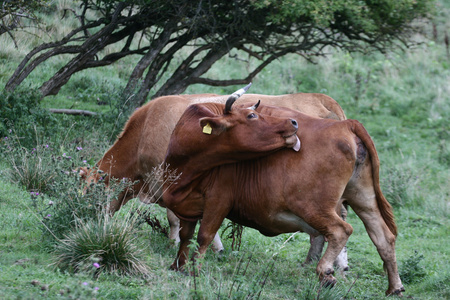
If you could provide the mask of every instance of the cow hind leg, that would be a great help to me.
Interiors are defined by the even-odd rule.
[[[180,220],[176,216],[171,210],[167,209],[167,218],[169,223],[170,229],[169,234],[169,238],[174,244],[178,244],[180,241],[179,235],[180,227]],[[219,235],[220,234],[216,233],[213,240],[212,244],[212,248],[214,252],[218,253],[223,252],[224,248]]]
[[[388,275],[389,286],[386,292],[387,295],[395,294],[400,295],[404,288],[402,284],[398,273],[396,260],[395,247],[395,243],[396,237],[390,230],[383,218],[379,209],[373,188],[370,184],[365,185],[359,184],[355,184],[348,188],[344,194],[350,205],[355,212],[362,221],[370,238],[376,247],[379,254],[384,263],[384,265]]]
[[[169,238],[174,244],[178,244],[180,241],[179,233],[180,229],[180,221],[179,219],[171,210],[167,209],[166,211],[167,217],[169,224],[170,227],[169,232]]]
[[[214,252],[219,253],[223,252],[224,251],[224,247],[222,243],[219,235],[217,231],[216,233],[213,240],[212,244],[212,248]]]

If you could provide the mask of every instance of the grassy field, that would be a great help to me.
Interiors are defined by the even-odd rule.
[[[144,275],[97,274],[91,264],[76,274],[56,267],[57,256],[49,242],[44,224],[49,202],[66,201],[72,186],[64,183],[56,189],[52,186],[72,167],[95,162],[112,143],[124,119],[115,103],[133,65],[125,60],[113,66],[76,74],[57,96],[48,97],[27,111],[29,115],[16,111],[5,117],[15,118],[17,124],[1,122],[0,196],[0,299],[189,299],[193,298],[216,299],[382,299],[388,286],[381,260],[360,221],[351,210],[348,221],[355,229],[348,243],[350,269],[344,277],[338,273],[339,284],[331,290],[319,287],[313,266],[302,265],[309,246],[309,236],[303,233],[285,234],[270,239],[251,229],[244,229],[240,250],[232,250],[225,223],[221,229],[226,251],[221,254],[207,253],[200,276],[187,276],[168,270],[176,254],[176,249],[161,232],[144,223],[134,226],[133,241],[142,252],[140,259],[149,272]],[[436,40],[427,26],[424,35],[417,36],[423,43],[408,51],[366,55],[345,53],[330,49],[330,56],[317,59],[317,64],[310,64],[296,56],[287,56],[273,63],[258,75],[253,82],[251,93],[276,94],[299,92],[316,92],[328,94],[339,102],[349,117],[361,121],[374,139],[381,161],[381,182],[383,191],[394,207],[399,233],[396,246],[399,268],[406,290],[404,294],[408,299],[450,299],[450,244],[449,240],[450,174],[450,57],[443,41],[445,28],[449,28],[449,4],[442,2]],[[15,49],[7,36],[0,36],[0,87],[4,84],[27,51],[48,37],[41,34],[37,36],[19,36],[20,49]],[[37,87],[63,65],[65,58],[57,58],[44,65],[27,79],[17,99],[24,103],[35,96],[27,91]],[[44,182],[48,178],[49,191],[35,197],[14,174],[14,166],[36,172]],[[244,74],[249,66],[240,65],[231,58],[226,58],[208,74],[219,79],[226,74]],[[162,208],[152,206],[144,208],[134,199],[114,219],[127,220],[135,209],[148,209],[167,227]],[[86,109],[102,113],[98,118],[51,115],[44,110],[50,108]],[[220,88],[196,85],[190,87],[187,93],[211,92],[221,94],[231,93],[239,87]],[[23,148],[11,142],[17,137],[30,142]],[[52,25],[53,35],[60,35],[68,28]],[[33,148],[38,149],[42,161],[33,160]]]

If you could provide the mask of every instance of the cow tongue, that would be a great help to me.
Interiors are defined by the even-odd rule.
[[[297,136],[296,134],[295,136],[297,140],[295,146],[294,145],[293,150],[297,151],[298,152],[300,150],[301,144],[300,140]]]
[[[300,147],[301,144],[299,139],[295,133],[294,135],[290,136],[286,139],[286,143],[288,148],[291,148],[296,151],[299,151]]]

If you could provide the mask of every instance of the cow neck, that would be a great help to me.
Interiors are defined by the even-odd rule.
[[[182,198],[186,196],[192,189],[200,183],[206,175],[210,173],[211,170],[218,166],[226,164],[238,162],[238,159],[222,158],[212,154],[202,153],[201,155],[187,156],[179,156],[175,155],[166,157],[166,162],[171,170],[175,170],[176,174],[180,174],[180,177],[177,179],[176,184],[172,184],[168,189],[168,192]]]

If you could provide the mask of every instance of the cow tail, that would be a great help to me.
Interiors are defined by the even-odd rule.
[[[380,164],[378,155],[374,144],[372,139],[367,131],[361,123],[355,120],[348,120],[351,124],[352,131],[359,137],[364,144],[369,153],[372,166],[372,172],[373,184],[375,192],[376,199],[381,215],[391,232],[397,237],[397,226],[396,226],[392,207],[383,194],[381,190],[379,179],[379,168]]]

